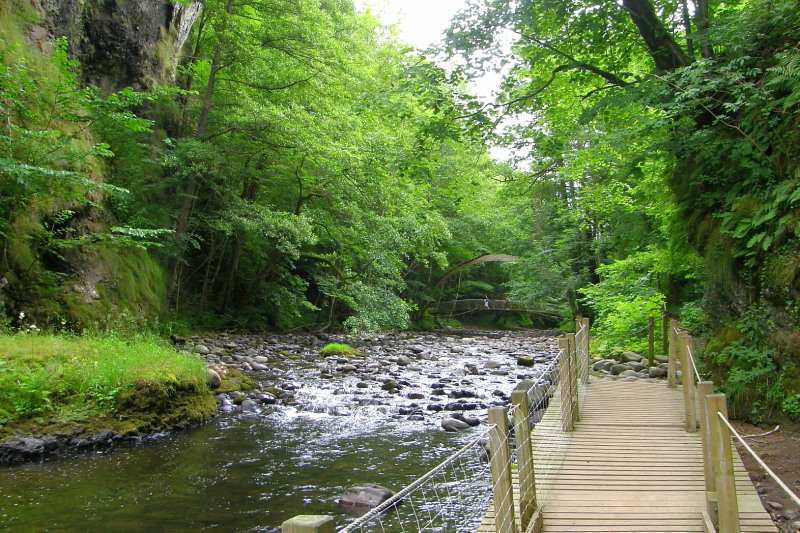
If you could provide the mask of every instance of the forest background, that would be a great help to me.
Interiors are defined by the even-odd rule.
[[[562,305],[565,321],[578,313],[590,317],[601,344],[638,348],[633,332],[664,312],[680,314],[682,325],[709,339],[701,363],[729,393],[735,411],[754,420],[778,416],[800,418],[800,240],[800,143],[800,19],[795,0],[679,1],[474,1],[456,17],[440,50],[423,52],[405,45],[370,12],[357,12],[350,0],[206,0],[202,2],[96,2],[4,0],[0,7],[0,318],[8,331],[108,329],[118,331],[145,329],[182,334],[197,328],[295,329],[344,328],[363,334],[385,329],[436,327],[431,305],[442,300],[485,297]],[[496,100],[487,104],[468,92],[468,81],[496,67],[506,73]],[[462,271],[441,288],[435,282],[452,267],[485,254],[514,254],[517,262],[485,263]],[[505,146],[515,157],[502,163],[488,155],[492,146]],[[505,325],[531,325],[523,315]],[[511,55],[499,53],[510,38]]]

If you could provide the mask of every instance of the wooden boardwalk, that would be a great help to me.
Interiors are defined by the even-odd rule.
[[[536,467],[537,493],[543,492],[543,532],[609,532],[703,532],[701,510],[705,509],[705,491],[700,433],[687,433],[684,428],[684,409],[681,389],[668,389],[664,383],[591,380],[587,388],[586,398],[573,433],[563,434],[549,447],[547,435],[533,434],[535,441],[535,463],[540,464],[551,462],[553,454],[563,454],[563,462],[559,470]],[[759,499],[738,455],[734,454],[737,490],[742,533],[777,532]],[[491,508],[479,532],[493,531],[490,526],[493,513]]]

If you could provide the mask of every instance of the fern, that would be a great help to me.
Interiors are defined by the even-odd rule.
[[[775,92],[778,96],[785,93],[785,96],[778,97],[776,101],[785,111],[800,104],[800,49],[796,49],[790,53],[779,54],[779,64],[767,70],[769,74],[766,82],[765,87]]]

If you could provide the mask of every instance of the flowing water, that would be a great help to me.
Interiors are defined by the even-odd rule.
[[[348,520],[337,499],[351,485],[373,482],[399,491],[483,430],[481,426],[457,433],[445,433],[438,425],[439,417],[416,422],[397,414],[397,405],[369,405],[354,409],[353,397],[342,393],[342,383],[329,380],[309,382],[303,388],[307,404],[296,407],[274,407],[257,414],[224,413],[201,427],[135,446],[125,446],[33,464],[0,468],[0,527],[4,531],[35,532],[125,532],[156,531],[175,532],[211,530],[229,532],[269,531],[297,514],[329,514],[337,518],[337,526],[343,526]],[[481,385],[481,376],[470,376],[470,386],[495,390],[499,387],[509,393],[518,376],[485,375],[486,383]],[[360,392],[353,383],[351,392]]]

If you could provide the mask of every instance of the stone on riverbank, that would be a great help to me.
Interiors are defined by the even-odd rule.
[[[467,422],[453,418],[446,418],[442,420],[441,425],[444,430],[448,432],[457,432],[457,431],[469,428],[470,426]]]
[[[643,358],[642,356],[634,352],[625,352],[620,355],[620,361],[624,363],[633,362],[641,362]]]
[[[351,507],[372,508],[377,506],[392,497],[395,493],[391,490],[385,487],[376,484],[366,483],[365,484],[354,486],[347,489],[340,497],[339,503],[346,508]],[[360,514],[357,510],[355,514]]]

